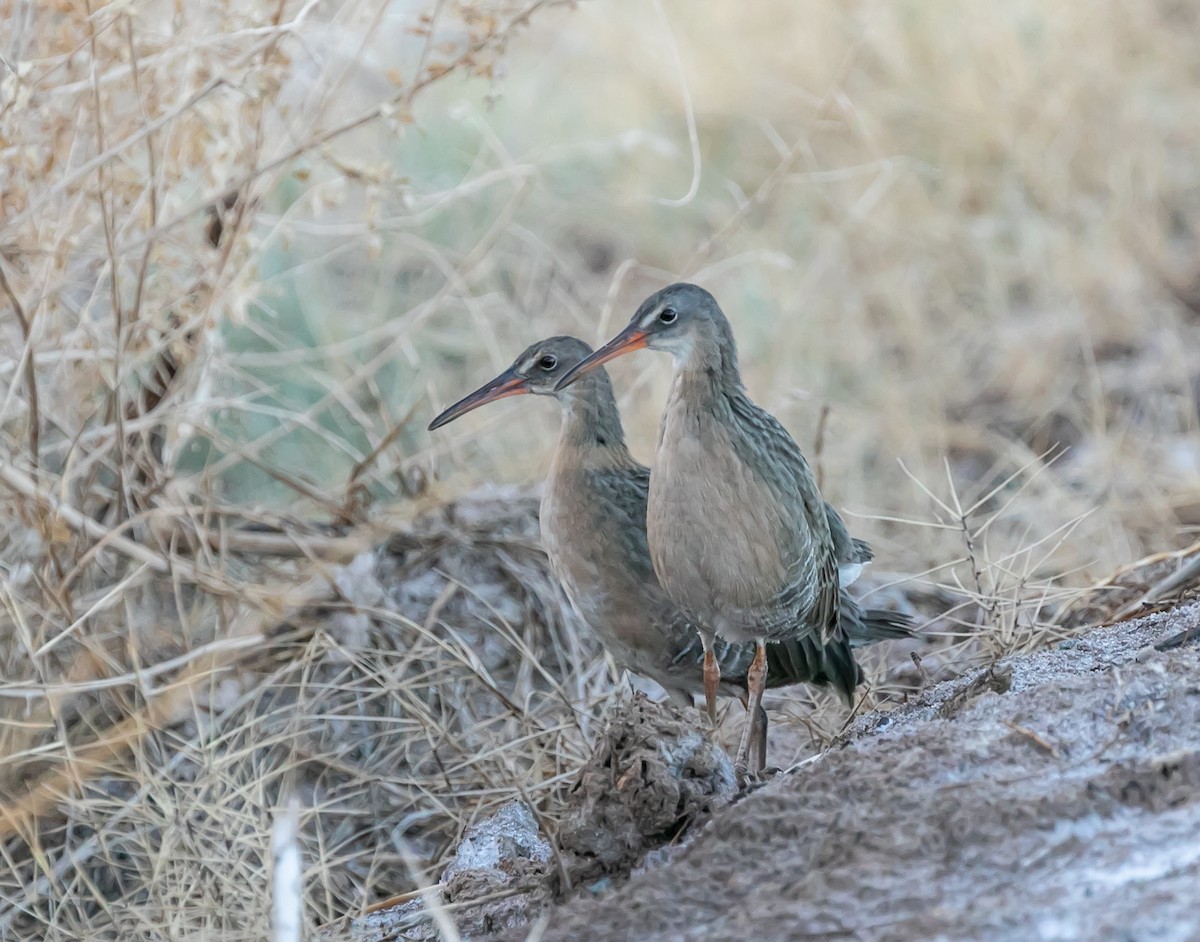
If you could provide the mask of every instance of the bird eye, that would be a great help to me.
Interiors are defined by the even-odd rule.
[[[665,308],[658,314],[658,321],[663,324],[673,324],[677,319],[677,312],[671,308]]]
[[[538,364],[544,371],[551,371],[558,365],[557,357],[552,354],[546,354],[539,359]]]

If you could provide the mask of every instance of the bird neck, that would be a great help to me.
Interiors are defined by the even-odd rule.
[[[559,443],[560,451],[597,450],[610,453],[614,459],[629,458],[619,412],[611,384],[604,370],[598,370],[583,377],[559,395],[564,411]]]
[[[736,344],[726,324],[712,324],[712,336],[701,336],[686,350],[676,354],[674,363],[673,394],[695,404],[711,404],[745,395],[738,362]]]

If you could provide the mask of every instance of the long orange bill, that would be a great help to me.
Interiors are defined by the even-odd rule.
[[[525,379],[509,369],[451,406],[440,414],[429,424],[428,429],[433,431],[451,422],[465,414],[485,404],[505,398],[529,393]]]
[[[631,324],[609,342],[567,371],[555,386],[556,392],[564,389],[582,376],[610,360],[629,352],[645,348],[648,336],[647,332]]]

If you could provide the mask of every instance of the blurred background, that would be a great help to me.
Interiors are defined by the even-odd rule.
[[[248,874],[265,850],[278,791],[347,734],[332,725],[311,753],[255,754],[277,690],[293,690],[277,747],[308,717],[360,716],[368,699],[394,721],[457,715],[455,703],[433,702],[412,666],[449,650],[432,639],[448,584],[474,586],[478,624],[516,626],[504,662],[532,717],[608,696],[606,673],[557,612],[525,513],[552,450],[558,411],[541,399],[492,405],[431,436],[426,422],[542,336],[571,332],[595,344],[615,334],[647,293],[678,279],[710,288],[734,324],[750,395],[780,418],[817,465],[827,497],[876,548],[879,597],[908,605],[908,589],[942,599],[943,630],[974,634],[971,658],[1042,644],[1068,630],[1068,609],[1128,563],[1189,548],[1200,525],[1200,161],[1200,4],[1192,2],[797,2],[356,0],[52,5],[7,0],[0,51],[0,381],[0,562],[9,828],[1,835],[18,879],[1,888],[0,928],[43,939],[116,918],[97,898],[120,899],[157,867],[168,813],[110,828],[113,812],[145,788],[177,807],[211,809],[242,795]],[[488,789],[410,780],[390,791],[375,784],[429,730],[419,722],[359,769],[364,819],[306,817],[310,834],[337,833],[356,848],[324,871],[307,913],[318,924],[400,889],[414,877],[371,831],[384,818],[413,829],[422,863],[431,866],[508,774],[549,802],[586,750],[588,719],[536,726],[551,761],[520,752],[491,769]],[[401,530],[438,568],[403,628],[341,626],[334,645],[307,614],[330,570]],[[634,453],[650,461],[668,361],[645,354],[612,366]],[[454,718],[467,777],[495,760]],[[127,934],[150,936],[178,898],[169,891]],[[79,862],[77,840],[91,840],[91,884],[62,879]],[[511,611],[481,589],[484,565],[519,602]],[[237,936],[209,899],[191,925]],[[546,644],[566,659],[548,688],[528,661],[547,662]],[[482,632],[451,652],[477,676]],[[305,701],[314,664],[325,670],[327,703]],[[214,896],[248,892],[237,875],[210,878]],[[323,661],[361,627],[360,651]],[[177,779],[155,778],[185,741]],[[251,929],[267,918],[252,899],[241,904]],[[125,865],[98,852],[119,835]],[[29,855],[35,833],[57,851]],[[343,579],[340,602],[365,606]],[[485,732],[510,743],[518,727]]]
[[[334,488],[390,428],[408,418],[379,466],[441,479],[452,489],[483,481],[534,481],[542,471],[558,418],[552,405],[525,401],[487,410],[434,439],[420,430],[431,414],[505,365],[528,343],[555,331],[606,340],[649,292],[677,277],[700,281],[716,293],[736,326],[750,390],[811,451],[823,423],[822,463],[831,500],[851,512],[928,520],[946,516],[922,489],[964,507],[1011,476],[1001,494],[1023,490],[992,537],[1047,542],[1044,565],[1094,581],[1135,556],[1184,544],[1199,520],[1193,231],[1197,207],[1193,130],[1200,102],[1186,77],[1192,52],[1187,5],[1048,11],[1037,5],[774,4],[706,10],[633,2],[541,9],[483,75],[450,75],[389,115],[306,153],[261,192],[239,280],[212,321],[204,355],[211,385],[199,431],[173,440],[186,467],[219,466],[223,494],[289,504],[298,497],[271,469]],[[315,111],[319,128],[395,94],[420,64],[452,60],[469,31],[450,10],[396,2],[365,24],[344,8],[326,22],[316,7],[263,121],[268,155],[303,140]],[[648,459],[668,366],[652,357],[614,366],[636,453]],[[859,525],[899,567],[918,572],[949,558],[940,534],[866,521]],[[305,425],[280,423],[280,412],[306,414]],[[381,474],[373,491],[383,500],[394,490]],[[250,440],[257,463],[235,460]]]

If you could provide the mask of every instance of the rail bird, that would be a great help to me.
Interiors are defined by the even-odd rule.
[[[620,667],[657,681],[676,702],[691,705],[693,695],[705,690],[703,667],[707,654],[719,670],[724,693],[746,696],[749,668],[757,652],[753,643],[703,642],[705,636],[669,597],[655,574],[646,528],[648,496],[652,489],[650,471],[630,455],[610,380],[602,368],[589,373],[572,386],[556,389],[557,383],[593,352],[587,344],[573,337],[555,336],[531,345],[505,371],[438,415],[429,426],[432,431],[487,403],[520,394],[556,397],[564,418],[540,505],[540,532],[553,569],[574,609]],[[906,616],[884,611],[862,611],[847,594],[840,602],[845,636],[825,645],[815,636],[798,637],[771,646],[766,655],[772,687],[806,682],[834,685],[848,699],[861,677],[849,646],[910,635]],[[868,545],[851,539],[831,507],[830,521],[838,531],[840,557],[846,565],[861,568],[871,557]],[[766,714],[759,703],[751,715],[757,769],[766,762]],[[715,707],[715,689],[708,701],[711,717]]]
[[[706,698],[715,698],[720,665],[715,655],[715,640],[755,644],[756,653],[747,670],[748,709],[755,715],[769,671],[768,649],[775,644],[813,643],[823,650],[848,649],[848,633],[857,605],[845,595],[842,575],[851,579],[857,560],[843,522],[824,500],[800,448],[775,417],[748,399],[739,368],[736,343],[729,323],[714,297],[700,286],[680,282],[647,297],[622,332],[567,373],[556,387],[562,392],[614,357],[645,347],[670,353],[674,364],[671,387],[660,422],[658,448],[648,495],[647,530],[653,568],[668,596],[700,630],[705,651]],[[734,766],[744,775],[752,730],[746,724]],[[845,666],[844,684],[857,675],[857,666]]]

